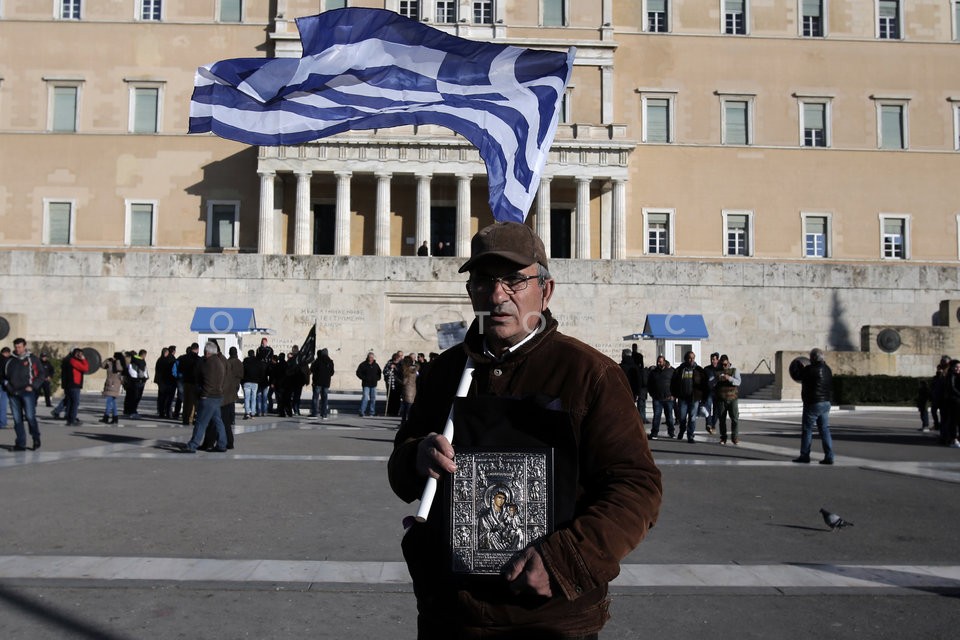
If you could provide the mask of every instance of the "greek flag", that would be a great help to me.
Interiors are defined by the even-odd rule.
[[[523,221],[532,202],[556,130],[561,102],[572,68],[575,49],[564,52],[543,51],[461,39],[384,9],[346,8],[296,20],[304,51],[301,59],[255,58],[225,60],[198,68],[190,112],[189,133],[213,132],[219,136],[253,145],[295,145],[350,130],[380,129],[413,124],[438,124],[459,133],[477,147],[487,169],[491,209],[497,221]]]

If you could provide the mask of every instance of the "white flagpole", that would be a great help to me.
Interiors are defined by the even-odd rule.
[[[437,487],[437,478],[428,478],[420,500],[419,509],[415,517],[416,521],[422,523],[426,521],[434,499]],[[472,376],[474,369],[474,362],[468,356],[456,393],[456,397],[461,398],[466,396],[472,382]],[[452,403],[442,435],[452,444],[454,428],[454,405]]]

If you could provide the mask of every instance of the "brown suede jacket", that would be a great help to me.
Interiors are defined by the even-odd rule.
[[[410,418],[397,434],[389,465],[389,479],[394,492],[408,503],[420,497],[425,481],[415,470],[417,445],[430,432],[441,433],[468,354],[475,363],[474,381],[467,397],[539,397],[570,415],[578,464],[574,516],[552,533],[533,543],[542,555],[554,592],[552,599],[512,596],[502,578],[480,585],[443,578],[450,560],[443,558],[443,531],[438,512],[439,492],[427,523],[414,525],[404,537],[404,553],[412,575],[420,613],[421,638],[434,636],[469,637],[520,630],[569,636],[598,632],[608,618],[607,584],[619,574],[621,560],[636,547],[656,521],[662,497],[661,475],[652,457],[628,381],[617,363],[576,339],[561,334],[548,309],[542,332],[500,362],[483,355],[483,340],[475,320],[463,344],[443,352],[424,375]]]

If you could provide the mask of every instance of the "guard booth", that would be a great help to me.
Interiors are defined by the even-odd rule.
[[[216,342],[224,356],[228,354],[230,347],[236,347],[241,360],[246,356],[246,350],[258,348],[262,336],[272,334],[271,329],[257,327],[253,308],[197,307],[189,330],[197,334],[196,342],[200,345],[202,354],[203,345],[208,342]]]
[[[698,365],[703,363],[701,342],[709,337],[703,316],[691,314],[687,315],[673,314],[648,314],[642,332],[624,336],[624,341],[647,340],[655,340],[656,350],[654,357],[662,355],[675,367],[682,362],[685,352],[694,351]]]

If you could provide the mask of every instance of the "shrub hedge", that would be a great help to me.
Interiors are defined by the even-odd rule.
[[[863,404],[916,406],[922,385],[929,389],[930,377],[916,378],[918,377],[877,375],[872,376],[833,375],[833,403],[837,405],[854,405]]]

